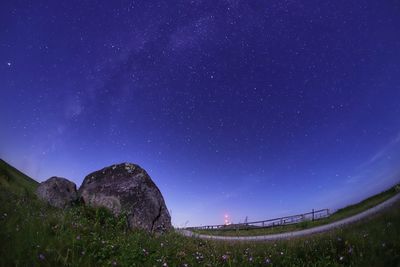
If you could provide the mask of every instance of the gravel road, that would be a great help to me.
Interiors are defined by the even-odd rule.
[[[198,234],[194,233],[188,230],[183,229],[177,230],[181,234],[188,237],[195,237],[203,239],[208,239],[228,241],[264,241],[284,239],[288,239],[296,237],[300,237],[323,232],[331,230],[348,224],[353,223],[362,219],[370,216],[390,206],[397,201],[400,200],[400,193],[381,203],[376,206],[365,211],[347,218],[324,225],[303,230],[281,233],[268,235],[254,236],[221,236]]]

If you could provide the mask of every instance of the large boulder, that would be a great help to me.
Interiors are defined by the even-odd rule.
[[[115,215],[126,214],[130,228],[132,229],[139,228],[151,232],[161,233],[171,229],[171,218],[161,193],[158,188],[144,169],[137,165],[128,163],[123,163],[101,169],[86,176],[79,190],[79,194],[86,205],[98,207],[105,207],[112,211]]]
[[[64,178],[58,177],[52,177],[47,180],[41,183],[40,184],[37,189],[36,194],[39,198],[47,202],[54,207],[63,208],[69,207],[74,202],[78,199],[78,195],[76,185],[72,182]]]

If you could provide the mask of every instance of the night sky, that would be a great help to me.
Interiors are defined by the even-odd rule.
[[[309,211],[313,208],[338,208],[383,190],[400,180],[400,2],[396,0],[377,1],[371,0],[350,1],[346,0],[308,1],[291,0],[149,1],[34,1],[2,0],[0,8],[0,157],[39,181],[55,175],[71,179],[79,185],[88,173],[119,162],[134,162],[145,168],[161,190],[176,226],[223,223],[225,212],[235,222],[265,219]]]

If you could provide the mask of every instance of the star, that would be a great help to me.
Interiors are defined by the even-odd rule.
[[[53,1],[46,1],[46,8],[24,6],[24,12],[3,12],[3,19],[15,27],[9,27],[0,44],[0,54],[4,55],[0,68],[1,94],[0,114],[8,114],[1,123],[0,155],[25,167],[40,180],[54,174],[72,178],[79,184],[88,171],[114,163],[130,161],[144,166],[161,185],[167,199],[175,213],[173,220],[196,224],[218,222],[219,218],[209,216],[226,209],[256,217],[267,212],[264,218],[281,215],[279,200],[285,195],[285,203],[292,204],[293,212],[308,210],[318,203],[326,203],[320,208],[330,208],[346,201],[342,196],[354,199],[366,194],[366,190],[356,190],[380,183],[378,190],[390,185],[400,167],[400,144],[398,66],[394,62],[400,61],[400,35],[396,34],[400,19],[385,1],[365,0],[362,8],[348,0],[335,3],[336,12],[332,15],[333,1],[321,1],[317,9],[312,2],[266,1],[221,1],[216,9],[214,1],[171,1],[170,5],[148,1],[129,0],[124,8],[114,0],[98,5],[65,2],[62,9]],[[230,200],[223,204],[218,198],[222,191],[235,193],[241,200],[239,205]],[[198,203],[185,203],[181,192],[192,196]],[[353,182],[357,187],[347,186],[348,176],[364,178]],[[18,10],[19,4],[8,0],[10,10]],[[200,205],[204,207],[203,211],[187,209]],[[393,174],[382,180],[380,173]],[[314,191],[319,184],[325,193]],[[258,197],[259,202],[251,198],[251,193]],[[333,29],[332,34],[326,34],[326,29]]]

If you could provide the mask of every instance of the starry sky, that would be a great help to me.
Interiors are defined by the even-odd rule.
[[[383,190],[400,180],[400,2],[396,0],[324,1],[275,0],[95,1],[32,1],[6,0],[0,2],[0,157],[39,181],[55,175],[71,179],[79,185],[88,173],[116,163],[133,162],[145,168],[163,193],[175,226],[214,224],[222,224],[226,213],[233,222],[258,220],[299,213],[321,208],[338,208]]]

